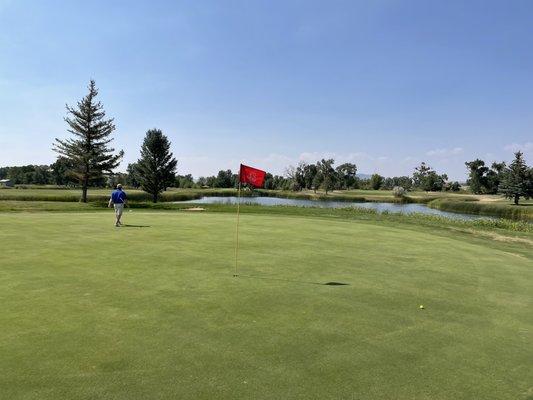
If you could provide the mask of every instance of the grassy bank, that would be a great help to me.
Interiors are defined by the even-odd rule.
[[[395,197],[392,191],[384,190],[338,190],[332,191],[327,194],[323,191],[316,192],[307,190],[296,192],[292,191],[270,190],[257,190],[262,196],[271,197],[278,197],[295,199],[320,200],[355,202],[376,202],[399,203],[427,203],[437,198],[446,198],[450,197],[455,198],[467,199],[473,196],[466,195],[452,194],[439,192],[439,193],[420,192],[418,191],[410,192],[406,195],[401,197]]]
[[[365,191],[355,192],[339,191],[335,191],[327,193],[320,191],[315,192],[313,191],[303,191],[297,192],[293,191],[269,190],[260,189],[255,191],[265,197],[276,197],[292,199],[300,199],[320,201],[323,200],[335,201],[358,202],[383,201],[390,202],[401,202],[403,200],[388,194],[379,197],[371,196],[366,193],[360,193]]]
[[[0,190],[0,201],[6,200],[17,201],[46,201],[69,202],[80,202],[81,192],[79,189],[40,189],[32,188],[30,189],[4,189]],[[203,196],[232,196],[237,194],[236,189],[170,189],[162,193],[161,198],[162,202],[180,201],[197,199]],[[100,202],[109,200],[111,189],[90,189],[88,192],[88,202]],[[127,192],[129,200],[133,202],[144,202],[151,201],[151,196],[142,190],[128,189]]]
[[[426,204],[430,207],[445,211],[447,211],[477,215],[483,215],[509,219],[527,221],[533,221],[533,203],[524,201],[518,206],[505,201],[495,202],[479,201],[468,201],[446,198],[431,201]]]

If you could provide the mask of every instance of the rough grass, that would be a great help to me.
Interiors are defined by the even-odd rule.
[[[233,278],[234,214],[206,212],[146,211],[136,209],[125,215],[126,228],[114,229],[112,212],[58,213],[1,213],[0,241],[2,245],[0,291],[3,310],[0,314],[0,397],[8,399],[85,399],[94,398],[133,399],[308,399],[521,399],[531,392],[533,377],[531,368],[533,331],[533,251],[523,243],[497,241],[469,233],[419,224],[406,224],[393,220],[345,220],[324,214],[319,216],[242,214],[240,277]],[[350,284],[346,286],[318,285],[332,281]]]
[[[4,189],[0,190],[0,200],[23,201],[49,201],[76,202],[80,201],[81,193],[81,189],[52,189],[48,188],[42,189],[30,188],[32,189]],[[229,196],[236,195],[237,191],[233,189],[204,189],[200,190],[194,189],[172,189],[162,193],[161,198],[162,202],[189,200],[197,199],[203,196]],[[102,201],[106,201],[110,198],[111,189],[89,189],[88,194],[88,202]],[[151,201],[151,195],[141,190],[129,189],[127,191],[129,201],[135,202],[142,202]]]
[[[471,214],[492,216],[516,220],[533,221],[533,204],[528,202],[521,202],[523,204],[515,205],[510,202],[500,201],[465,201],[453,199],[445,199],[436,199],[426,204],[431,207],[446,211]]]

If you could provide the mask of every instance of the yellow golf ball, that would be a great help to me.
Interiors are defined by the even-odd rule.
[[[422,305],[419,306],[420,309],[424,309],[424,306]]]

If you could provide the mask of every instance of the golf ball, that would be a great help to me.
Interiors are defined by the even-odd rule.
[[[419,306],[420,309],[424,309],[424,306],[422,305]]]

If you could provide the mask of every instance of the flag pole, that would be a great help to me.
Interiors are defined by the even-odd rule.
[[[240,174],[239,177],[238,193],[237,210],[237,215],[236,236],[235,257],[235,266],[234,277],[238,276],[237,272],[238,262],[239,239],[239,227],[240,211],[240,207],[241,189]]]

